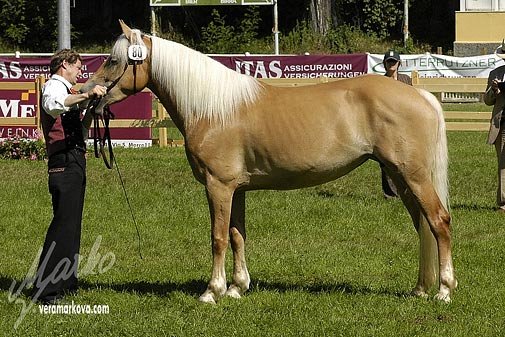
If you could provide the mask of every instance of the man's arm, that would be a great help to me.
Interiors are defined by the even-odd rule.
[[[65,106],[69,107],[87,100],[92,98],[105,96],[106,92],[106,87],[98,85],[97,85],[87,92],[84,93],[72,94],[67,97],[64,102]]]
[[[500,92],[500,90],[497,85],[496,72],[493,71],[489,74],[487,86],[486,90],[484,94],[484,101],[486,105],[494,105],[496,102],[496,97]]]

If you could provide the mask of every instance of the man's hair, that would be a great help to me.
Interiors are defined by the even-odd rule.
[[[51,75],[55,74],[62,65],[64,61],[66,61],[70,64],[76,63],[79,59],[82,63],[82,59],[80,55],[76,52],[70,49],[62,49],[53,55],[51,59],[50,67],[50,71]]]

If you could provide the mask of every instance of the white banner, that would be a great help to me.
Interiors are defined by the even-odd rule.
[[[470,57],[457,57],[434,54],[426,53],[427,54],[409,55],[401,55],[402,63],[398,72],[410,75],[414,70],[418,71],[420,77],[470,77],[487,78],[490,71],[503,64],[503,60],[494,54]],[[368,54],[368,73],[375,74],[384,74],[385,70],[383,64],[383,54]]]
[[[113,148],[119,147],[132,148],[138,148],[151,147],[152,145],[152,140],[130,140],[112,139],[112,144]],[[93,149],[94,144],[93,143],[93,139],[87,139],[87,147],[88,151]]]

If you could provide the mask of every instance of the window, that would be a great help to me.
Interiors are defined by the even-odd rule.
[[[505,11],[505,0],[460,0],[460,11]]]

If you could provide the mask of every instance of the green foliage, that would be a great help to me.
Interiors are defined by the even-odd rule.
[[[373,53],[381,53],[385,50],[391,48],[389,42],[383,38],[381,38],[374,33],[366,33],[359,29],[359,28],[347,25],[343,25],[329,31],[328,36],[327,36],[329,48],[332,53],[342,54],[351,53],[364,53],[368,52]]]
[[[202,28],[202,51],[213,53],[228,53],[229,50],[236,47],[236,39],[235,28],[226,24],[225,17],[221,16],[218,10],[214,9],[211,14],[212,20],[207,27]]]
[[[0,21],[0,30],[4,31],[3,36],[6,43],[17,45],[21,44],[25,39],[29,31],[29,29],[26,24],[26,19],[25,15],[26,11],[25,0],[0,0],[0,4],[1,8],[0,13],[1,20]]]
[[[291,54],[302,54],[306,52],[313,54],[323,53],[328,49],[327,42],[327,38],[321,34],[318,33],[313,30],[309,22],[305,21],[298,22],[294,29],[280,39],[280,49],[282,53]]]
[[[402,18],[403,0],[353,0],[345,1],[339,0],[337,4],[338,10],[335,14],[340,25],[332,28],[324,37],[313,31],[309,22],[301,21],[291,31],[282,31],[280,41],[280,53],[301,53],[322,54],[364,52],[381,53],[389,48],[394,47],[404,53],[424,52],[430,50],[429,46],[418,45],[415,41],[409,40],[408,46],[404,48],[402,42],[391,39],[399,34]],[[226,16],[214,8],[210,22],[202,27],[200,37],[195,37],[185,31],[178,33],[168,22],[169,32],[160,32],[161,37],[177,41],[206,53],[273,53],[273,38],[269,30],[261,30],[263,26],[271,24],[269,19],[264,24],[261,15],[260,6],[245,6],[238,16]],[[1,15],[0,28],[4,33],[0,37],[0,52],[11,52],[17,50],[24,52],[51,52],[57,48],[57,2],[53,0],[28,1],[24,0],[0,0]],[[110,53],[110,45],[87,41],[84,32],[72,29],[73,47],[83,53]]]
[[[47,158],[45,144],[41,139],[33,140],[20,138],[14,137],[16,138],[9,138],[5,140],[0,140],[0,158],[7,159],[18,159],[41,160]]]
[[[0,0],[0,14],[2,18],[0,21],[0,30],[4,32],[0,37],[0,46],[3,50],[12,52],[14,48],[23,52],[47,52],[56,49],[57,6],[57,2],[49,0],[28,1],[24,0]]]
[[[372,33],[381,38],[384,38],[391,35],[391,30],[401,24],[403,11],[403,0],[349,0],[346,5],[348,12],[354,22],[367,33]]]
[[[302,54],[307,52],[311,54],[335,54],[358,53],[382,53],[391,48],[397,49],[400,53],[422,53],[430,50],[429,46],[420,44],[414,44],[412,39],[405,49],[401,41],[393,41],[380,37],[374,33],[366,33],[357,27],[348,25],[342,25],[336,28],[330,29],[326,35],[319,34],[312,29],[310,23],[305,21],[297,23],[293,30],[281,38],[280,47],[282,53],[291,54]]]
[[[261,18],[257,7],[253,6],[248,6],[243,17],[234,24],[227,24],[226,17],[221,15],[217,8],[212,11],[212,20],[207,26],[202,28],[202,40],[198,47],[202,51],[206,53],[243,53],[248,51],[256,53],[264,52],[256,48],[264,49],[265,45],[261,39],[258,39],[258,30],[261,22]]]

